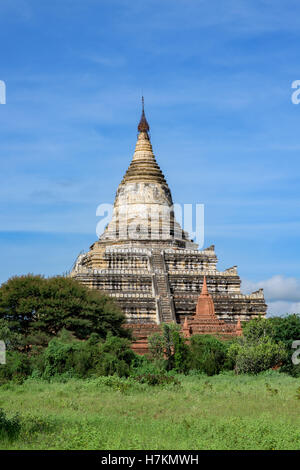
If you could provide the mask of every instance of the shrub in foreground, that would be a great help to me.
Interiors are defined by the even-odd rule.
[[[32,366],[31,362],[29,358],[26,354],[21,353],[17,351],[8,351],[6,354],[6,364],[0,365],[0,385],[12,380],[18,383],[22,383],[24,379],[31,374],[32,370]]]
[[[235,362],[235,369],[236,373],[245,373],[256,374],[260,372],[265,371],[281,364],[286,359],[287,351],[282,343],[276,343],[269,337],[266,336],[261,338],[257,341],[250,341],[244,338],[243,338],[238,342],[234,343],[230,348],[228,352],[229,357]]]
[[[96,366],[95,370],[97,375],[111,375],[116,374],[121,377],[126,377],[130,375],[131,371],[131,365],[135,358],[135,354],[130,347],[130,341],[124,338],[115,337],[109,334],[107,337],[105,342],[99,343],[99,357],[96,361]]]
[[[170,325],[166,323],[161,325],[161,334],[156,333],[149,337],[148,339],[150,354],[150,358],[158,364],[164,364],[164,368],[167,370],[174,370],[179,373],[187,373],[189,369],[189,348],[180,332],[180,325],[171,323]]]
[[[171,385],[180,385],[180,381],[176,378],[173,376],[161,373],[159,374],[151,374],[147,373],[149,374],[145,374],[138,376],[135,377],[135,380],[141,383],[143,383],[151,386],[162,385],[160,386]]]
[[[20,420],[18,416],[17,415],[11,418],[8,418],[5,413],[3,409],[0,409],[0,440],[7,439],[11,440],[15,438],[19,435],[21,428]]]
[[[291,376],[300,377],[300,365],[293,364],[292,359],[292,355],[294,351],[292,348],[292,343],[297,340],[300,340],[300,314],[292,314],[278,317],[264,318],[260,318],[254,319],[246,323],[243,327],[243,332],[245,340],[254,344],[264,338],[269,337],[274,343],[279,344],[285,349],[286,353],[282,355],[280,363],[280,371],[289,373]]]
[[[134,376],[138,376],[146,374],[160,374],[164,372],[165,370],[165,360],[163,359],[158,359],[156,360],[152,358],[151,360],[147,355],[140,356],[142,355],[135,355],[135,357],[132,363],[132,370],[131,374],[134,378]]]
[[[221,341],[214,337],[209,335],[195,335],[191,337],[190,348],[190,368],[206,374],[210,376],[217,374],[221,371],[231,368],[231,361],[228,360],[227,353],[228,345],[223,341]]]
[[[59,336],[50,341],[48,346],[43,353],[43,359],[41,367],[41,373],[44,378],[49,378],[57,375],[69,373],[68,375],[83,378],[94,376],[105,376],[117,374],[119,376],[129,376],[131,371],[131,365],[135,357],[134,353],[130,348],[130,341],[125,338],[115,337],[109,334],[104,342],[98,335],[93,334],[89,340],[85,341],[80,341],[74,337],[71,333],[64,330]]]

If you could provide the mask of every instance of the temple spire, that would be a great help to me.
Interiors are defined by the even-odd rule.
[[[207,287],[206,276],[204,276],[202,289],[201,294],[202,296],[206,295],[205,296],[209,295]]]
[[[185,318],[184,324],[182,329],[183,333],[183,335],[185,338],[189,338],[191,336],[190,327],[188,323],[188,319],[186,315]]]
[[[201,293],[198,298],[197,306],[196,307],[196,316],[200,316],[204,318],[215,318],[215,312],[214,303],[212,297],[208,291],[207,287],[206,276],[204,276],[202,289]]]
[[[150,129],[149,125],[145,116],[144,107],[144,98],[142,95],[142,113],[140,121],[138,127],[138,131],[140,132],[144,132],[148,133],[148,132]]]
[[[240,319],[239,317],[236,325],[236,336],[243,336],[243,331]]]

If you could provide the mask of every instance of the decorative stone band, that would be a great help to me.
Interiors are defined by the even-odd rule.
[[[106,269],[99,269],[87,268],[83,266],[79,265],[77,269],[76,273],[104,274],[149,274],[150,270],[148,269],[118,269],[114,268]],[[225,277],[229,277],[233,275],[233,273],[226,271],[223,272],[215,270],[197,270],[192,268],[189,270],[183,270],[179,269],[173,270],[169,270],[167,274],[174,276],[178,275],[183,276],[181,275],[193,277],[196,275],[202,276],[207,275],[205,276],[218,277],[218,276]]]
[[[111,248],[107,247],[105,251],[106,254],[137,254],[151,256],[151,251],[146,249],[128,248],[121,248],[123,249],[117,248]]]
[[[110,295],[111,297],[122,298],[147,298],[152,299],[153,297],[153,295],[152,294],[142,293],[111,293]]]
[[[143,274],[148,276],[150,275],[150,271],[146,269],[117,269],[111,268],[113,269],[93,269],[90,271],[94,274],[130,274],[135,275],[140,274],[138,275],[143,275]]]
[[[147,276],[151,275],[151,274],[150,270],[144,269],[113,269],[115,268],[109,269],[99,269],[87,268],[80,266],[76,272],[73,274],[91,274],[95,275],[100,274],[98,275],[109,274],[113,275],[116,274],[123,274],[142,275],[147,275]]]
[[[260,290],[250,294],[222,293],[212,293],[214,299],[219,299],[217,298],[223,299],[225,295],[226,296],[231,299],[245,299],[243,300],[252,299],[264,299],[263,289],[260,289]],[[197,299],[198,297],[197,295],[190,293],[192,294],[179,294],[181,295],[174,294],[174,297],[179,297],[183,299]]]
[[[229,272],[226,271],[222,272],[215,270],[199,270],[191,268],[192,269],[186,270],[178,269],[174,270],[170,270],[167,272],[171,275],[178,275],[193,276],[197,275],[201,276],[205,275],[210,276],[232,276],[233,274]]]
[[[198,257],[202,255],[206,255],[211,256],[216,252],[213,251],[215,250],[210,247],[208,248],[203,250],[199,250],[179,249],[176,250],[172,249],[166,249],[162,251],[167,254],[171,254],[175,256],[181,255],[181,254],[185,256],[186,255],[195,255]]]
[[[181,254],[183,258],[187,255],[194,255],[198,258],[203,258],[203,256],[212,256],[212,250],[204,250],[200,251],[192,250],[161,250],[161,254],[171,254],[175,257],[180,257]],[[105,251],[106,254],[134,254],[152,256],[152,252],[150,250],[139,248],[115,248],[107,247]],[[236,266],[227,269],[226,271],[236,271]]]
[[[104,269],[99,269],[87,268],[81,265],[77,267],[76,273],[104,274],[149,274],[150,270],[148,269],[118,269],[114,268]],[[229,277],[235,274],[227,270],[223,272],[215,270],[199,270],[191,268],[190,270],[181,270],[183,269],[169,270],[168,273],[169,275],[176,276],[176,275],[183,276],[181,275],[187,276],[194,277],[195,275],[204,276],[204,275],[214,277],[219,277],[217,276],[225,277]]]

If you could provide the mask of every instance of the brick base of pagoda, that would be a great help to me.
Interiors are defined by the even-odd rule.
[[[229,339],[236,336],[240,335],[237,328],[237,324],[228,324],[223,321],[218,319],[217,317],[213,318],[199,318],[198,316],[190,317],[186,316],[183,323],[182,330],[184,337],[188,338],[196,334],[205,334],[214,335],[220,337],[220,339]]]
[[[151,323],[147,324],[148,323],[143,323],[139,324],[137,323],[135,324],[127,324],[126,327],[132,331],[132,335],[134,339],[132,343],[131,347],[135,353],[142,355],[149,353],[148,342],[148,337],[156,333],[161,333],[161,329],[159,325]]]
[[[227,340],[237,336],[241,336],[242,333],[240,323],[231,325],[227,324],[220,320],[213,321],[210,319],[203,319],[199,320],[195,315],[194,317],[185,317],[185,321],[181,325],[181,331],[184,337],[188,340],[194,335],[203,334],[213,335],[222,340]],[[148,337],[155,333],[161,333],[161,329],[159,325],[153,324],[130,324],[125,326],[131,329],[134,340],[132,343],[132,348],[135,353],[142,355],[149,353],[148,341]]]

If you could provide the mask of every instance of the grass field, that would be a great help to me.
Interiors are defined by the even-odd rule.
[[[180,376],[181,385],[164,387],[143,385],[130,380],[118,380],[102,377],[88,381],[71,379],[65,383],[56,382],[50,383],[30,379],[21,385],[6,384],[0,388],[0,406],[8,417],[19,414],[21,422],[20,436],[11,441],[1,439],[0,449],[134,449],[169,450],[222,449],[300,449],[300,399],[296,397],[300,380],[275,372],[254,376],[237,376],[226,374],[212,377],[200,376]]]

